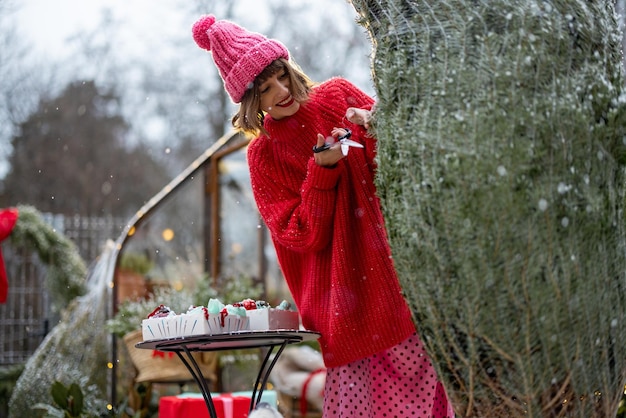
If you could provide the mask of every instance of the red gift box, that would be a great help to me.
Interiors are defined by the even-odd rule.
[[[210,418],[203,396],[183,396],[165,396],[160,398],[159,405],[159,418],[185,418],[189,417],[200,418]],[[247,418],[251,399],[250,397],[242,396],[234,396],[230,394],[212,395],[213,401],[218,418]]]

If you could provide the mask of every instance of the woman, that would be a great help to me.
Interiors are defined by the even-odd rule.
[[[194,39],[200,47],[211,51],[230,98],[241,106],[232,121],[235,128],[255,137],[248,147],[248,162],[253,192],[259,210],[270,232],[281,268],[306,328],[320,332],[320,345],[327,370],[324,417],[367,416],[454,417],[446,395],[418,336],[395,272],[374,182],[376,139],[367,133],[366,127],[374,100],[343,78],[334,78],[316,85],[289,59],[288,49],[279,42],[210,15],[198,20],[193,28]],[[353,141],[349,148],[341,138]]]

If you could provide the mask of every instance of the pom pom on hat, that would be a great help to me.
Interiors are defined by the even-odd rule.
[[[215,22],[216,20],[213,15],[206,15],[201,18],[194,24],[192,29],[193,37],[198,46],[209,51],[211,50],[211,43],[208,35],[208,31]]]
[[[240,103],[247,89],[251,87],[254,80],[266,67],[278,58],[290,59],[287,48],[281,43],[254,32],[250,32],[234,23],[226,20],[218,20],[212,15],[204,15],[192,27],[193,38],[199,47],[211,52],[215,63],[223,80],[225,88],[234,103]]]

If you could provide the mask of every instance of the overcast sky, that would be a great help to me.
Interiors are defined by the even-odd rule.
[[[32,41],[39,52],[61,53],[65,39],[78,31],[91,29],[100,17],[101,9],[106,1],[101,0],[78,1],[74,0],[20,0],[17,12],[18,31]],[[134,5],[148,2],[143,0],[134,0],[125,3],[132,6],[128,10],[135,7]]]
[[[130,0],[20,0],[18,4],[17,16],[18,30],[21,34],[33,42],[33,46],[42,54],[52,54],[56,56],[63,56],[67,53],[66,42],[70,37],[79,33],[88,33],[97,28],[104,10],[109,10],[115,20],[124,23],[121,27],[124,32],[124,37],[130,43],[138,39],[165,37],[175,32],[190,31],[190,24],[185,18],[184,13],[177,13],[176,2],[170,1]]]
[[[63,55],[66,50],[65,45],[67,38],[81,32],[89,33],[95,29],[101,20],[103,10],[109,10],[116,21],[122,22],[125,38],[131,44],[133,40],[146,39],[146,34],[151,34],[150,38],[180,37],[181,32],[190,33],[193,22],[181,11],[180,2],[176,1],[132,0],[13,0],[17,6],[17,19],[19,32],[33,42],[35,49],[44,54]],[[221,0],[225,1],[236,1],[237,15],[245,16],[244,21],[236,22],[252,30],[263,31],[263,16],[264,4],[270,4],[273,0]],[[327,9],[332,6],[338,13],[355,15],[353,8],[344,0],[336,0],[330,1],[298,0],[302,3],[309,3],[313,9],[317,6]],[[195,0],[196,4],[207,3]],[[310,24],[315,19],[306,19]],[[250,12],[246,13],[247,8]]]

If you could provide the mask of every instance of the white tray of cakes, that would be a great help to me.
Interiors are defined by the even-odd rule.
[[[142,321],[142,335],[144,341],[217,334],[229,333],[237,331],[290,330],[298,330],[300,321],[297,311],[292,310],[290,302],[284,301],[275,308],[263,301],[248,299],[232,304],[224,304],[217,299],[211,298],[206,306],[191,306],[186,312],[177,314],[167,306],[160,305]]]

